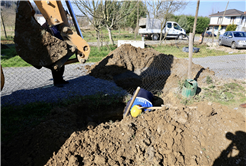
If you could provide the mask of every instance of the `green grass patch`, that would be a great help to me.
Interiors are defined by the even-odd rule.
[[[183,52],[182,49],[184,47],[188,47],[188,45],[178,45],[178,47],[174,45],[170,46],[171,45],[160,45],[162,46],[158,46],[152,47],[156,50],[162,53],[166,54],[170,54],[178,58],[187,58],[189,57],[189,53]],[[194,45],[194,47],[200,48],[199,52],[197,53],[193,53],[192,56],[194,58],[204,57],[213,56],[218,56],[225,55],[229,54],[226,52],[212,49],[205,49],[208,47],[205,45]]]
[[[97,62],[101,60],[109,54],[109,52],[110,52],[116,49],[117,47],[113,45],[110,45],[101,47],[100,48],[99,50],[97,47],[91,47],[91,50],[89,58],[87,62]]]
[[[17,54],[15,48],[15,46],[12,46],[8,49],[1,49],[1,63],[2,67],[21,67],[32,66],[26,62],[20,57]],[[87,61],[88,62],[97,62],[101,60],[106,56],[107,56],[109,52],[114,50],[115,48],[116,50],[116,46],[112,45],[107,45],[109,46],[104,46],[100,48],[100,50],[96,47],[91,47],[91,50],[89,58]],[[69,59],[77,57],[75,55],[75,54]]]
[[[15,46],[10,46],[9,49],[1,49],[1,63],[2,67],[19,67],[32,66],[26,62],[20,57],[17,55],[16,51]]]
[[[225,84],[225,88],[227,88],[233,91],[243,91],[244,89],[242,86],[236,83],[227,83],[229,84]]]
[[[246,101],[246,97],[242,97],[240,100],[240,102],[245,103]]]
[[[211,84],[213,82],[211,77],[209,76],[206,77],[206,82],[207,84]]]
[[[181,94],[182,90],[179,90],[176,94],[177,98],[179,99],[182,104],[188,105],[193,103],[196,102],[204,101],[205,100],[219,103],[223,105],[231,106],[231,107],[239,105],[241,103],[245,103],[246,101],[246,96],[245,98],[246,91],[242,85],[245,85],[240,81],[238,81],[234,80],[234,82],[226,83],[213,84],[213,83],[212,79],[207,77],[208,82],[207,83],[208,85],[203,87],[199,87],[201,88],[201,92],[198,94],[192,97],[188,98],[183,97]],[[179,85],[178,90],[181,86]]]

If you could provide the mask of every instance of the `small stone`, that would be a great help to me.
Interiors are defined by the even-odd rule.
[[[208,106],[209,104],[211,107],[212,103],[213,102],[208,102]]]
[[[99,165],[101,164],[105,164],[106,159],[102,156],[100,155],[96,155],[94,160],[96,164],[100,164]]]
[[[87,129],[92,130],[96,125],[96,123],[94,122],[88,122],[87,127]]]

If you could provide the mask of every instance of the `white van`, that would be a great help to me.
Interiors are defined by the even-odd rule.
[[[139,22],[139,33],[142,37],[149,38],[153,40],[157,40],[160,38],[161,26],[161,22],[159,19],[155,19],[141,18]],[[178,23],[172,21],[168,21],[167,20],[166,25],[162,32],[162,35],[164,38],[165,34],[166,33],[167,33],[166,38],[177,38],[184,39],[182,38],[186,36],[186,31],[180,27]]]

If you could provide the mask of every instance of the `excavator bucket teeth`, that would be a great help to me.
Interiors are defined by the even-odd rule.
[[[28,1],[19,1],[18,3],[16,15],[15,31],[15,35],[14,40],[17,53],[23,60],[37,68],[41,68],[42,66],[56,69],[61,67],[73,54],[72,50],[74,51],[69,44],[53,36],[43,28],[39,24],[34,17],[34,11],[31,5]]]

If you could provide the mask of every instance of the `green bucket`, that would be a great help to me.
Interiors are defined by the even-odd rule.
[[[186,79],[188,80],[185,80],[182,91],[182,96],[187,98],[190,97],[195,96],[197,89],[197,87],[198,85],[196,81],[191,79]]]

